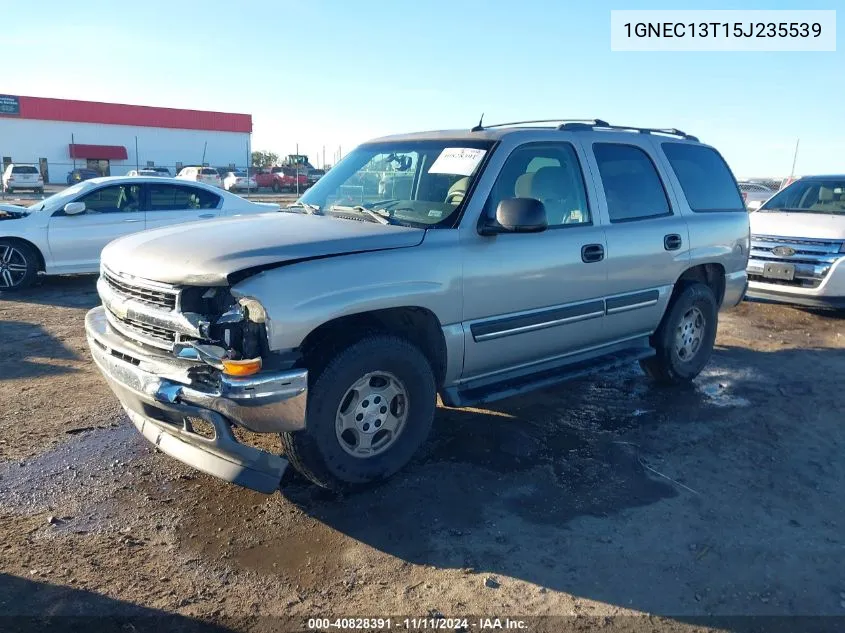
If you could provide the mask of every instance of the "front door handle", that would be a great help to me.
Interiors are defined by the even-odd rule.
[[[131,218],[127,219],[124,219],[123,222],[126,223],[133,223],[142,222],[143,220],[139,218]]]
[[[588,263],[593,263],[601,261],[604,259],[604,247],[600,244],[588,244],[581,247],[581,257],[583,262]]]
[[[215,217],[215,214],[202,214],[197,217],[204,219],[213,218]]]
[[[677,250],[681,248],[682,242],[682,237],[678,234],[669,234],[664,237],[664,249],[668,251]]]

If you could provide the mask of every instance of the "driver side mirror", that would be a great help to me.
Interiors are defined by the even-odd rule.
[[[86,206],[84,202],[71,202],[66,204],[63,208],[65,215],[70,216],[78,215],[84,213],[86,209]]]
[[[493,235],[503,233],[535,233],[545,231],[548,227],[546,211],[543,203],[533,198],[511,198],[500,201],[497,208],[495,220],[489,219],[481,226],[479,232],[483,235]]]

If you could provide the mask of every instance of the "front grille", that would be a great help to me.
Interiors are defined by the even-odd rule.
[[[121,296],[134,299],[142,303],[169,310],[175,309],[177,296],[177,292],[160,289],[156,289],[150,286],[138,284],[119,277],[105,270],[103,272],[103,278],[112,290]]]
[[[176,343],[194,341],[199,340],[191,336],[179,333],[174,330],[129,318],[119,316],[107,310],[106,314],[114,327],[128,337],[143,344],[170,351]]]
[[[816,288],[823,282],[833,264],[844,255],[840,252],[844,243],[840,240],[827,240],[759,235],[751,235],[751,248],[747,271],[751,280],[795,287]],[[788,263],[794,265],[795,271],[793,280],[780,280],[763,277],[766,262]],[[779,247],[787,247],[795,252],[789,255],[776,254],[774,251]]]
[[[145,339],[149,338],[172,345],[176,342],[177,332],[161,327],[127,318],[123,318],[113,315],[115,319],[128,329],[138,334]]]

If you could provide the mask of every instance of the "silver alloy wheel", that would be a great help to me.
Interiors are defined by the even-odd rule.
[[[403,431],[407,418],[409,406],[407,391],[402,382],[393,374],[385,371],[369,372],[353,384],[347,391],[341,401],[336,414],[336,436],[344,451],[356,458],[369,458],[382,453],[394,444]]]
[[[703,314],[697,307],[693,306],[684,314],[679,323],[676,334],[675,347],[676,352],[680,360],[684,362],[691,360],[695,355],[699,349],[705,333],[706,325],[706,320]]]
[[[8,245],[0,245],[0,288],[13,288],[20,284],[26,276],[28,264],[24,255],[17,249],[12,246]]]

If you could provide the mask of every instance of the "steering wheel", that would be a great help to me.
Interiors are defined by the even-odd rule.
[[[449,192],[446,197],[445,203],[450,204],[460,204],[463,200],[465,196],[465,192],[459,190],[457,191]]]

